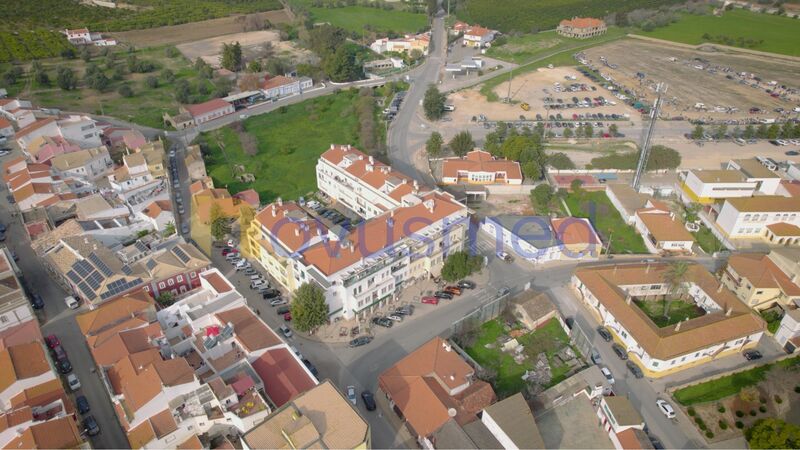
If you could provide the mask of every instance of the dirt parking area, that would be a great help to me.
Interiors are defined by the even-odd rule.
[[[192,61],[199,57],[206,61],[210,65],[216,68],[220,67],[220,60],[223,44],[239,42],[242,47],[245,61],[254,58],[267,56],[267,47],[271,47],[271,54],[278,56],[283,56],[291,59],[295,62],[303,62],[312,56],[311,52],[299,48],[290,41],[281,41],[279,31],[264,30],[229,34],[200,40],[177,45],[178,50],[188,59]]]
[[[799,98],[795,91],[800,85],[797,75],[800,71],[800,63],[776,57],[771,58],[731,51],[722,51],[712,46],[704,46],[699,50],[632,39],[626,39],[585,50],[589,64],[638,95],[644,96],[651,104],[655,97],[655,85],[661,81],[668,85],[665,105],[662,109],[662,117],[682,116],[687,118],[733,120],[754,118],[760,115],[749,113],[750,108],[757,107],[764,111],[762,115],[768,117],[776,117],[775,108],[793,109]],[[788,89],[779,89],[779,93],[787,93],[791,101],[771,97],[766,91],[782,85]],[[696,103],[702,103],[706,109],[695,109]],[[748,74],[744,79],[738,75],[742,71]],[[637,73],[643,74],[644,78],[637,77]]]
[[[640,123],[639,113],[611,96],[609,91],[597,85],[574,69],[566,67],[558,67],[551,69],[545,68],[513,78],[511,82],[512,103],[490,102],[475,88],[451,93],[447,100],[457,108],[450,114],[453,126],[464,128],[473,118],[483,114],[489,121],[519,121],[521,115],[530,120],[534,119],[538,114],[545,118],[560,113],[565,120],[572,120],[574,114],[591,114],[595,113],[625,115],[629,115],[629,120],[616,122],[622,133],[631,122]],[[601,96],[616,103],[616,105],[606,105],[598,107],[550,109],[546,108],[544,99],[549,96],[555,103],[559,98],[564,104],[571,103],[574,96],[581,100],[587,97],[591,99]],[[569,92],[565,90],[559,92],[555,92],[555,83],[559,83],[564,88],[573,83],[585,85],[586,91]],[[508,83],[507,81],[494,88],[500,99],[508,96]],[[528,103],[529,111],[522,110],[521,103]],[[604,128],[613,122],[603,121]],[[594,124],[597,120],[589,120]]]
[[[254,16],[259,20],[264,20],[274,24],[289,22],[290,18],[284,10],[278,10],[248,15],[239,15],[184,24],[121,32],[110,33],[110,35],[122,42],[128,43],[141,48],[163,45],[172,45],[204,39],[212,37],[242,32],[248,16]]]

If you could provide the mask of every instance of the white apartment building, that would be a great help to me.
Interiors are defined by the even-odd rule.
[[[697,317],[660,328],[637,306],[637,302],[656,300],[669,293],[670,288],[665,276],[670,267],[666,264],[615,264],[576,269],[572,277],[572,284],[580,300],[594,310],[602,325],[612,331],[632,359],[639,364],[647,376],[656,377],[706,362],[757,345],[765,329],[765,323],[740,301],[702,266],[690,264],[684,288],[687,296],[703,313]]]
[[[90,181],[94,180],[104,175],[110,171],[113,165],[108,150],[105,146],[95,147],[67,153],[62,153],[55,156],[51,159],[51,166],[56,174],[62,178],[68,178],[72,177]]]
[[[0,291],[0,332],[36,319],[30,303],[23,290],[15,269],[14,263],[5,250],[0,248]]]
[[[777,196],[757,196],[745,198],[733,198],[725,201],[716,219],[716,224],[729,238],[760,238],[765,236],[768,226],[780,223],[789,225],[796,230],[800,222],[798,215],[800,211],[800,198]]]
[[[162,180],[156,179],[151,172],[143,153],[131,153],[123,156],[123,165],[115,170],[108,178],[111,187],[124,198],[127,199],[139,193],[150,189],[154,189],[163,182]]]
[[[744,175],[740,172],[735,170],[690,170],[685,175],[682,186],[684,193],[688,195],[691,200],[699,203],[708,204],[720,199],[744,197],[751,197],[759,184],[755,181],[748,181]]]

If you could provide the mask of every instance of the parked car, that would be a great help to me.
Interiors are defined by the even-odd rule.
[[[606,367],[601,367],[601,372],[608,382],[613,385],[615,382],[615,380],[610,370]]]
[[[52,334],[45,337],[45,341],[48,347],[48,348],[52,349],[56,347],[56,346],[60,346],[60,341],[59,339],[56,335]]]
[[[278,297],[281,296],[281,292],[276,289],[272,288],[269,288],[261,293],[264,299],[273,299]]]
[[[282,306],[278,308],[277,307],[276,314],[281,315],[285,314],[290,312],[290,308],[287,306]]]
[[[354,405],[358,404],[357,403],[357,401],[355,387],[351,385],[346,387],[346,391],[347,389],[347,397],[350,402]]]
[[[85,417],[83,421],[83,426],[86,433],[91,436],[95,436],[99,434],[100,430],[99,426],[93,416],[90,415]]]
[[[444,289],[445,292],[458,296],[462,294],[462,290],[460,287],[456,286],[446,286]]]
[[[612,349],[617,356],[621,359],[623,360],[627,360],[628,359],[627,352],[622,346],[616,343],[615,343],[613,344],[612,345]]]
[[[41,309],[45,306],[43,298],[38,294],[32,294],[31,298],[30,300],[33,308],[36,309]]]
[[[77,375],[73,374],[69,374],[67,377],[67,382],[69,387],[73,392],[78,390],[81,388],[81,384],[79,379],[78,379]]]
[[[453,299],[453,294],[443,291],[438,291],[434,293],[434,297],[442,299],[446,299],[449,300]]]
[[[51,348],[51,352],[54,358],[54,359],[58,360],[67,358],[67,353],[59,343],[57,344]]]
[[[644,377],[644,375],[642,371],[637,364],[632,361],[628,360],[626,363],[626,365],[631,372],[635,377],[635,378],[640,379]]]
[[[389,314],[391,315],[387,315],[387,318],[394,321],[399,322],[401,322],[403,319],[403,315],[393,314]]]
[[[591,354],[591,360],[594,364],[599,365],[603,362],[601,356],[597,350],[593,348]]]
[[[671,405],[666,401],[662,399],[656,400],[656,404],[658,408],[667,418],[672,419],[676,417],[675,411]]]
[[[370,336],[361,336],[354,339],[349,342],[349,347],[353,348],[358,347],[369,344],[372,340],[373,338]]]
[[[421,303],[427,304],[438,305],[440,299],[436,297],[431,296],[421,297]]]
[[[77,409],[80,414],[84,414],[90,411],[90,405],[87,398],[85,396],[81,395],[76,397],[75,403]]]
[[[270,306],[275,307],[273,306],[278,306],[287,304],[287,300],[281,297],[277,298],[275,298],[270,301]]]
[[[601,326],[597,328],[597,332],[606,342],[610,342],[613,338],[610,332],[607,328]]]
[[[468,280],[462,280],[457,283],[457,286],[463,289],[473,289],[476,287],[476,283],[472,281]]]
[[[279,329],[284,336],[288,338],[292,336],[293,334],[291,330],[288,326],[284,325],[281,325]]]
[[[374,411],[376,408],[376,403],[373,394],[368,390],[364,390],[366,391],[362,391],[361,396],[367,410],[370,411]]]
[[[395,310],[395,314],[399,314],[411,316],[414,312],[414,305],[408,304],[410,305],[404,305],[400,307]]]
[[[229,254],[233,253],[237,253],[239,252],[235,249],[231,249],[233,248],[226,247],[225,249],[224,247],[221,253],[223,256],[227,256]]]
[[[60,359],[56,361],[56,365],[58,369],[61,374],[67,374],[71,372],[72,368],[71,363],[68,358],[63,358],[65,359]]]
[[[309,360],[305,358],[301,359],[303,363],[308,369],[312,374],[313,376],[318,378],[318,371],[316,367]]]
[[[372,323],[383,327],[390,328],[394,325],[392,320],[385,317],[375,317],[372,319]]]
[[[64,298],[66,305],[71,309],[75,309],[79,308],[80,305],[78,300],[73,296],[68,296]]]
[[[254,269],[252,267],[248,267],[244,272],[244,274],[249,276],[256,275],[258,272]]]
[[[283,317],[284,321],[288,321],[287,322],[292,320],[292,317],[291,312],[288,312],[283,315]]]
[[[513,258],[509,253],[502,251],[501,251],[496,254],[498,258],[502,259],[504,261],[509,263],[513,262]]]
[[[749,361],[761,359],[763,355],[757,350],[748,350],[743,353],[743,356]]]

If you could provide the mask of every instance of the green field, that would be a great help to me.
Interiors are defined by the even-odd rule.
[[[675,391],[673,395],[675,399],[684,406],[688,406],[700,403],[716,401],[738,393],[744,388],[755,385],[764,380],[769,370],[786,370],[796,371],[800,362],[800,357],[794,357],[772,364],[768,364],[751,369],[735,373],[721,378],[689,386]]]
[[[521,64],[531,61],[543,55],[551,54],[555,52],[568,50],[578,47],[584,48],[588,45],[595,45],[625,35],[626,30],[618,27],[610,27],[605,35],[587,39],[575,39],[562,36],[553,31],[546,31],[534,34],[514,35],[498,39],[503,45],[494,45],[487,50],[487,55],[499,59]]]
[[[611,203],[604,191],[582,191],[578,193],[569,193],[565,200],[571,212],[572,216],[584,218],[588,218],[602,238],[603,242],[607,244],[609,237],[611,237],[610,252],[614,254],[644,254],[648,251],[641,237],[632,226],[625,224],[619,213]]]
[[[262,202],[269,202],[280,196],[285,199],[294,199],[316,190],[315,167],[319,156],[333,143],[358,145],[357,118],[353,107],[358,94],[348,90],[333,95],[321,97],[294,104],[270,113],[248,118],[244,123],[245,130],[256,137],[259,152],[253,157],[245,154],[235,131],[227,127],[204,134],[201,138],[207,142],[209,150],[206,164],[208,172],[217,187],[227,187],[233,193],[252,188],[260,194]],[[243,164],[247,172],[255,174],[255,183],[240,183],[234,177],[232,170],[234,164]],[[224,146],[224,153],[220,147],[219,142]]]
[[[391,32],[400,34],[421,32],[428,28],[428,20],[426,15],[397,9],[383,9],[360,6],[351,6],[332,8],[308,7],[314,23],[326,22],[349,31],[360,34],[364,32],[367,25],[372,31],[384,33]],[[301,5],[309,2],[300,1]]]
[[[150,73],[126,73],[121,81],[111,81],[107,89],[102,92],[83,86],[83,77],[87,64],[81,59],[68,60],[60,58],[40,61],[48,74],[52,83],[48,86],[41,86],[32,80],[26,67],[26,75],[22,77],[13,85],[6,86],[10,96],[20,96],[31,100],[38,105],[70,111],[79,111],[97,114],[103,114],[154,128],[163,128],[162,114],[166,112],[175,113],[180,105],[175,98],[175,83],[182,79],[190,83],[192,91],[191,102],[197,103],[211,99],[214,88],[212,81],[201,79],[192,65],[183,56],[167,57],[164,48],[154,47],[135,51],[137,59],[153,62],[157,69]],[[67,67],[73,70],[80,81],[77,89],[68,91],[61,90],[55,83],[57,67]],[[98,65],[110,79],[112,75],[107,58],[97,55],[92,58],[91,63]],[[123,48],[117,48],[115,65],[125,65],[128,54]],[[116,90],[123,84],[130,85],[135,95],[127,98],[121,96]],[[145,79],[150,75],[159,77],[159,84],[156,89],[145,86]],[[170,82],[160,77],[162,69],[168,69],[175,74],[175,80]],[[0,64],[0,73],[10,67],[6,64]]]
[[[622,13],[641,8],[651,9],[670,4],[681,3],[681,0],[501,0],[464,0],[458,2],[457,15],[459,19],[469,23],[475,23],[507,33],[511,31],[524,32],[547,30],[555,29],[559,22],[563,19],[568,19],[576,16],[583,17],[595,17],[602,18],[613,12]]]
[[[721,17],[710,15],[685,15],[677,22],[650,32],[640,32],[645,36],[689,44],[699,44],[708,41],[702,37],[706,34],[711,35],[713,42],[724,43],[714,37],[721,36],[726,36],[735,40],[739,38],[751,39],[764,42],[748,47],[754,50],[776,53],[794,56],[800,56],[800,21],[786,17],[756,13],[739,9],[735,9],[724,13]],[[728,45],[741,46],[735,42]]]

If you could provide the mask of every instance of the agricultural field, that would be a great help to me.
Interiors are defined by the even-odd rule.
[[[33,31],[21,31],[14,33],[4,31],[0,31],[0,62],[21,61],[54,57],[59,56],[61,52],[72,47],[63,34],[57,32],[41,29]]]
[[[427,15],[392,9],[388,10],[361,6],[348,6],[337,8],[326,8],[314,7],[308,8],[315,23],[326,22],[354,33],[363,33],[367,25],[371,31],[384,33],[391,32],[400,34],[421,32],[428,28]]]
[[[544,55],[570,50],[577,47],[585,47],[589,44],[600,44],[625,35],[626,30],[618,27],[610,27],[605,35],[587,39],[576,39],[562,36],[553,31],[548,31],[532,34],[513,35],[497,39],[487,51],[487,56],[498,59],[512,62],[518,64],[524,64]]]
[[[632,226],[625,223],[616,209],[611,203],[604,191],[581,191],[568,194],[565,200],[573,217],[588,218],[602,238],[603,242],[607,244],[610,237],[610,253],[619,254],[644,254],[648,252],[640,234]]]
[[[42,60],[41,63],[50,80],[49,85],[41,85],[34,81],[30,73],[30,65],[23,65],[26,74],[19,78],[15,84],[6,86],[11,96],[20,96],[31,100],[34,104],[69,111],[81,111],[96,114],[104,114],[154,128],[163,128],[162,117],[163,112],[175,113],[181,104],[175,99],[176,83],[189,82],[192,104],[212,98],[215,85],[211,80],[203,79],[189,61],[181,56],[168,57],[164,47],[139,50],[129,54],[118,47],[112,63],[108,58],[96,54],[89,63],[98,66],[110,80],[108,86],[101,91],[85,86],[84,74],[89,64],[81,59],[56,59]],[[121,79],[115,81],[113,77],[115,66],[126,67],[126,59],[132,54],[139,60],[151,62],[155,68],[151,73],[129,73],[126,68]],[[76,89],[67,91],[60,89],[56,84],[56,70],[61,67],[72,69],[80,81]],[[123,84],[132,88],[133,96],[124,98],[118,91]],[[154,75],[158,80],[157,88],[146,85],[146,79]],[[4,72],[10,65],[0,63],[0,72]],[[167,79],[165,70],[172,72],[174,79]]]
[[[640,34],[650,37],[689,44],[700,44],[708,42],[800,57],[800,23],[796,20],[788,17],[757,13],[739,9],[725,12],[721,17],[710,15],[683,15],[680,20],[665,27],[648,32],[640,32]]]
[[[528,32],[554,29],[562,19],[568,19],[576,16],[603,17],[613,12],[621,13],[642,8],[655,8],[666,5],[680,3],[681,0],[523,0],[463,0],[456,12],[459,19],[469,23],[476,23],[506,33],[513,31],[526,33]]]
[[[316,190],[316,179],[313,169],[319,157],[332,143],[349,144],[362,148],[359,116],[356,111],[360,94],[354,90],[347,90],[331,95],[317,98],[280,108],[268,114],[251,117],[244,121],[243,130],[254,138],[257,145],[254,155],[246,153],[237,130],[227,127],[204,134],[200,137],[207,147],[206,167],[216,186],[225,186],[233,193],[252,188],[258,192],[263,202],[270,202],[279,196],[285,199],[294,199]],[[236,164],[244,166],[245,172],[254,174],[256,179],[251,183],[243,183],[237,180],[233,168]],[[377,139],[386,139],[380,135]]]

